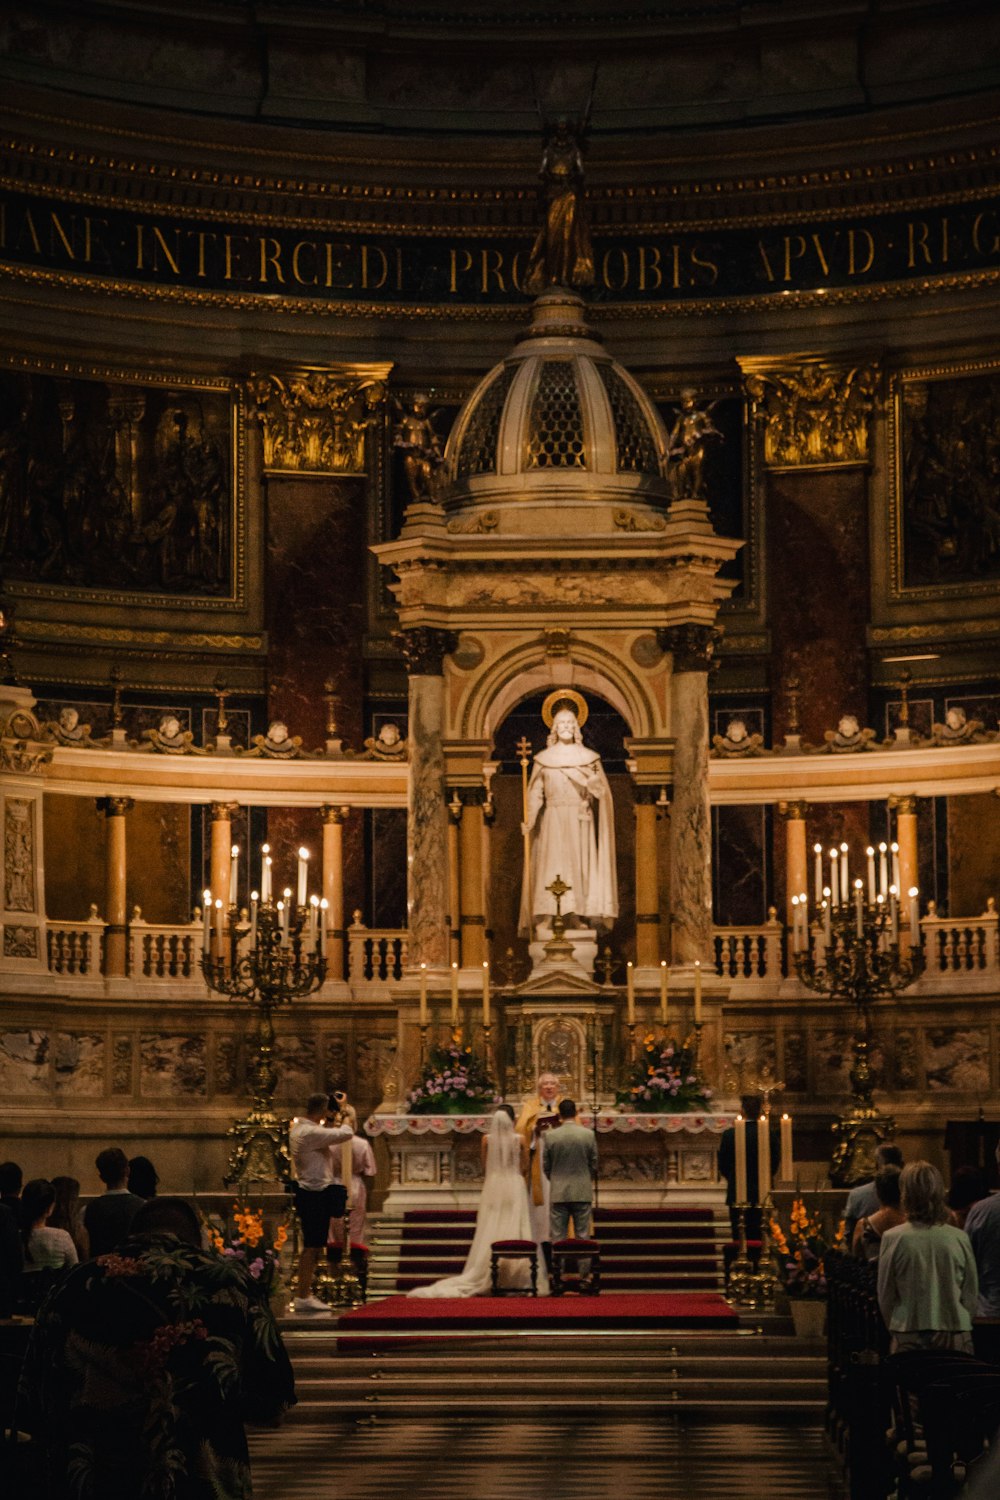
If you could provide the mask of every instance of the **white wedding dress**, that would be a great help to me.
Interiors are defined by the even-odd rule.
[[[491,1246],[494,1241],[505,1239],[532,1240],[527,1187],[520,1169],[520,1142],[507,1111],[497,1110],[493,1116],[487,1140],[486,1170],[473,1239],[462,1273],[408,1292],[409,1297],[444,1299],[471,1297],[488,1293],[491,1289]],[[505,1289],[530,1288],[530,1269],[525,1261],[509,1261],[500,1263],[500,1285]],[[543,1255],[538,1249],[538,1293],[544,1295],[549,1291]]]

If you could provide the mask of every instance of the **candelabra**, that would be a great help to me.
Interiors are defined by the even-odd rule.
[[[815,846],[818,910],[810,931],[807,895],[793,897],[793,958],[796,974],[805,986],[837,1003],[847,1004],[854,1012],[853,1059],[849,1075],[853,1094],[852,1105],[833,1127],[836,1137],[829,1176],[835,1185],[845,1185],[874,1173],[874,1152],[878,1143],[892,1135],[895,1123],[873,1103],[875,1080],[871,1061],[873,1012],[878,1003],[909,987],[924,970],[924,955],[921,947],[916,887],[909,889],[909,944],[901,945],[897,850],[892,846],[895,883],[889,885],[887,851],[883,843],[879,871],[875,867],[875,850],[869,847],[867,893],[862,879],[849,880],[846,844],[830,852],[831,884],[822,886],[822,850]]]
[[[248,1073],[252,1103],[248,1114],[231,1125],[227,1136],[233,1141],[223,1182],[279,1179],[286,1181],[291,1177],[287,1122],[275,1113],[274,1096],[277,1080],[274,1016],[281,1007],[316,990],[323,982],[327,968],[324,953],[325,904],[316,898],[293,905],[289,889],[282,900],[261,899],[253,891],[249,916],[242,916],[234,903],[225,909],[221,900],[212,901],[210,892],[205,892],[205,917],[201,969],[210,989],[247,1004],[253,1017],[252,1052]]]

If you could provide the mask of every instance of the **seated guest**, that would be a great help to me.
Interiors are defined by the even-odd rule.
[[[19,1218],[7,1204],[0,1203],[0,1319],[11,1316],[23,1266],[23,1248],[21,1239]]]
[[[157,1193],[159,1178],[154,1166],[148,1157],[138,1155],[129,1160],[127,1185],[129,1192],[145,1200],[153,1199]]]
[[[892,1352],[914,1349],[950,1350],[973,1353],[972,1316],[977,1306],[978,1278],[969,1236],[949,1223],[943,1179],[937,1169],[928,1162],[914,1162],[904,1168],[900,1178],[901,1202],[906,1222],[883,1233],[878,1264],[878,1302],[890,1334]]]
[[[59,1175],[50,1180],[55,1194],[55,1202],[48,1221],[49,1227],[65,1230],[71,1237],[81,1261],[89,1259],[89,1239],[83,1223],[82,1210],[80,1203],[80,1182],[71,1176]]]
[[[105,1186],[104,1194],[88,1203],[84,1213],[84,1223],[89,1237],[91,1257],[96,1258],[113,1249],[127,1235],[133,1218],[144,1202],[142,1198],[130,1192],[126,1185],[128,1162],[124,1152],[119,1148],[107,1148],[98,1154],[95,1163],[99,1175]]]
[[[947,1203],[952,1215],[952,1221],[958,1228],[965,1228],[968,1211],[976,1203],[986,1198],[989,1192],[985,1172],[977,1166],[965,1165],[957,1168],[953,1174],[947,1199]]]
[[[22,1235],[25,1273],[46,1270],[58,1270],[78,1264],[79,1259],[76,1248],[69,1234],[63,1229],[49,1227],[48,1221],[54,1207],[56,1195],[52,1184],[44,1179],[33,1179],[25,1185],[22,1195]]]
[[[874,1214],[863,1217],[855,1227],[852,1250],[855,1257],[869,1262],[878,1260],[883,1233],[906,1221],[900,1205],[900,1168],[890,1165],[876,1174],[875,1187],[880,1207]]]
[[[748,1095],[741,1098],[741,1112],[746,1122],[747,1198],[750,1205],[745,1217],[746,1236],[748,1240],[760,1240],[762,1213],[759,1205],[757,1132],[760,1127],[761,1101],[757,1095]],[[735,1207],[736,1157],[734,1127],[730,1126],[721,1134],[718,1150],[718,1169],[727,1184],[726,1202],[730,1209],[731,1230],[734,1241],[738,1236],[738,1213]],[[770,1133],[770,1152],[772,1175],[779,1159],[779,1136],[773,1129]]]
[[[23,1181],[23,1173],[21,1167],[13,1161],[0,1162],[0,1204],[6,1205],[14,1214],[20,1226],[20,1197]]]
[[[1000,1194],[992,1194],[972,1204],[967,1211],[964,1227],[972,1246],[979,1277],[979,1296],[975,1312],[974,1335],[975,1350],[979,1357],[992,1363],[1000,1363]],[[997,1160],[1000,1165],[1000,1145],[997,1146]]]
[[[21,1379],[17,1425],[30,1434],[42,1468],[32,1493],[54,1500],[72,1495],[100,1500],[137,1500],[141,1496],[178,1500],[249,1500],[251,1480],[244,1424],[247,1420],[273,1423],[295,1398],[290,1364],[266,1299],[242,1262],[201,1250],[198,1216],[183,1199],[162,1197],[142,1206],[118,1252],[70,1272],[43,1305],[33,1328]]]
[[[880,1207],[873,1179],[853,1187],[848,1196],[843,1214],[846,1243],[852,1244],[855,1227],[861,1218],[875,1214]],[[892,1143],[882,1143],[876,1148],[875,1155],[876,1174],[884,1167],[893,1165],[902,1170],[903,1158],[900,1148]]]

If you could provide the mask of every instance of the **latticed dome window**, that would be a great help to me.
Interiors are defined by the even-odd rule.
[[[505,402],[516,372],[516,366],[505,365],[495,376],[482,393],[474,409],[462,439],[456,463],[456,476],[463,477],[496,472],[500,422]]]
[[[573,364],[567,360],[547,360],[543,364],[532,404],[528,428],[527,469],[556,468],[587,468],[581,403]]]
[[[610,403],[616,439],[616,467],[617,471],[658,475],[659,468],[655,446],[647,421],[633,392],[617,370],[609,364],[598,364],[596,368],[605,388]]]

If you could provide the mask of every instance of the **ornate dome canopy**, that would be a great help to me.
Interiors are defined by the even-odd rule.
[[[636,380],[607,354],[584,321],[581,297],[557,287],[536,299],[531,327],[506,358],[484,377],[463,407],[449,437],[446,454],[447,488],[442,501],[448,512],[486,504],[493,508],[533,500],[587,502],[647,502],[661,507],[669,501],[666,479],[667,436],[655,407]]]

